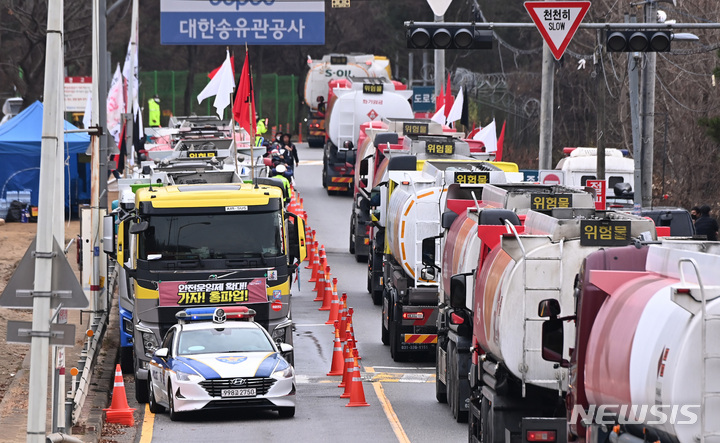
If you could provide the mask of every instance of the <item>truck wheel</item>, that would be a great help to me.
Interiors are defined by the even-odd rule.
[[[436,347],[436,381],[435,385],[436,395],[436,400],[440,403],[447,403],[447,388],[444,383],[440,381],[440,371],[439,367],[441,359],[440,350],[441,349],[439,343]]]
[[[398,327],[399,326],[397,321],[390,319],[390,336],[391,356],[395,362],[405,362],[408,358],[407,353],[401,351],[401,334]]]
[[[148,402],[148,380],[142,380],[136,377],[135,378],[135,397],[137,402],[143,404]]]
[[[452,341],[449,341],[447,345],[447,370],[446,375],[447,397],[448,402],[453,418],[457,417],[456,401],[457,395],[457,387],[453,375],[455,373],[453,356],[455,345]]]
[[[385,319],[388,315],[383,304],[382,312],[381,325],[381,340],[384,346],[389,344],[389,332],[387,328],[385,326]],[[381,294],[381,299],[384,295],[384,292],[382,296]],[[382,299],[381,302],[382,304]]]
[[[465,423],[468,419],[468,415],[467,411],[460,411],[460,400],[459,396],[460,384],[460,378],[459,369],[457,348],[454,342],[448,342],[448,358],[449,362],[448,367],[448,373],[446,378],[449,386],[452,386],[451,392],[452,400],[450,406],[454,419],[459,423]]]
[[[120,347],[120,359],[121,369],[124,374],[128,374],[132,373],[134,369],[133,366],[133,346],[127,347]]]
[[[382,290],[373,290],[371,296],[372,296],[372,300],[374,305],[380,305],[382,302]]]
[[[355,254],[355,234],[356,222],[354,214],[352,215],[351,216],[350,226],[349,245],[349,253],[351,254]]]
[[[326,163],[327,162],[323,161],[322,180],[322,184],[323,188],[327,189],[328,185],[327,182],[327,170]]]

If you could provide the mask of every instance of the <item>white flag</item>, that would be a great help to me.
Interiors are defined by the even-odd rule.
[[[203,100],[214,95],[215,97],[214,105],[220,118],[223,118],[224,109],[230,104],[230,98],[235,86],[233,73],[229,51],[227,51],[225,60],[219,71],[215,75],[197,97],[200,104]]]
[[[122,113],[124,112],[125,108],[123,89],[123,78],[118,64],[111,83],[111,87],[107,97],[107,126],[110,133],[115,139],[116,143],[119,143],[119,136],[122,124]]]
[[[445,105],[443,104],[439,110],[431,117],[431,120],[438,123],[442,125],[445,125]]]
[[[92,115],[91,117],[92,111],[92,96],[93,96],[92,92],[89,92],[84,113],[82,122],[85,129],[89,128],[92,124]]]
[[[484,142],[486,152],[497,152],[497,138],[495,120],[494,120],[487,126],[481,129],[472,139]]]
[[[461,87],[455,99],[453,104],[447,117],[447,122],[450,123],[461,119],[464,100],[463,91],[462,87]]]
[[[122,73],[128,84],[128,94],[132,89],[132,97],[125,98],[125,105],[132,106],[134,110],[139,109],[138,96],[139,83],[138,78],[138,4],[137,0],[133,0],[132,9],[131,36],[128,47]],[[131,113],[128,108],[127,112]]]

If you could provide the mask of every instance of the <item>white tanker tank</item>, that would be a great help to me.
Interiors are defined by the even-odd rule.
[[[711,253],[687,250],[681,243],[669,241],[661,245],[649,245],[645,272],[590,271],[590,282],[609,295],[596,317],[587,343],[585,371],[585,389],[589,405],[636,405],[637,410],[632,418],[639,426],[651,431],[652,441],[691,443],[703,436],[705,441],[720,441],[720,322],[720,257],[717,244],[711,243],[709,248],[697,248]],[[698,273],[703,285],[698,285]]]

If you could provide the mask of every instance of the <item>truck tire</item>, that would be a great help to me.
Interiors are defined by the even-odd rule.
[[[399,324],[391,315],[389,332],[390,338],[389,336],[391,351],[391,356],[395,362],[406,362],[408,358],[407,353],[401,351],[401,334],[399,330]]]
[[[385,326],[385,319],[388,314],[385,309],[385,305],[382,300],[382,298],[385,298],[385,293],[386,292],[382,291],[381,299],[381,303],[383,306],[382,310],[381,327],[381,338],[382,344],[387,346],[389,343],[389,330]]]
[[[148,381],[139,379],[140,378],[135,377],[135,397],[137,402],[143,404],[148,402],[148,394],[149,390],[148,385]]]
[[[445,384],[440,380],[440,374],[439,365],[441,358],[440,352],[441,348],[439,342],[436,347],[436,384],[435,382],[436,400],[440,403],[447,403],[447,388]]]
[[[355,238],[356,218],[354,214],[354,205],[353,207],[353,213],[351,216],[350,226],[349,245],[349,253],[351,254],[355,254]]]
[[[448,389],[451,393],[452,401],[450,402],[450,406],[453,417],[458,423],[466,423],[468,419],[468,411],[460,411],[460,401],[461,401],[459,393],[460,387],[460,380],[457,347],[454,342],[450,341],[448,344],[448,372],[446,378],[448,382]]]
[[[120,359],[121,369],[124,374],[128,374],[132,373],[134,369],[133,366],[133,347],[129,347],[125,346],[120,348]]]

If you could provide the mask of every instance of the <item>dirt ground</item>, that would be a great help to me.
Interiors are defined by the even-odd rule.
[[[5,223],[0,226],[0,294],[4,289],[6,285],[36,234],[37,224],[33,223]],[[0,401],[2,400],[9,385],[19,369],[26,354],[29,350],[29,345],[15,344],[6,343],[6,329],[8,320],[19,320],[30,321],[32,317],[30,310],[0,308],[0,360]],[[73,221],[65,224],[65,246],[70,238],[75,238],[79,232],[79,221]],[[71,253],[68,258],[75,269],[75,254]]]

